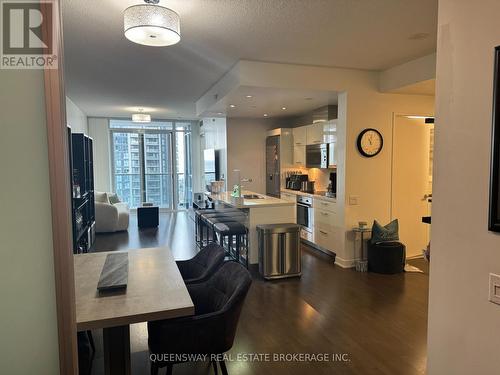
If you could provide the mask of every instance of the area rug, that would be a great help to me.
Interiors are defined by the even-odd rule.
[[[420,273],[425,273],[422,270],[416,267],[409,264],[405,264],[405,272]]]

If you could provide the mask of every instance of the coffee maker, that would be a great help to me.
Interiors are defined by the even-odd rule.
[[[299,191],[300,189],[301,191],[302,183],[308,181],[308,175],[306,174],[295,174],[290,176],[290,180],[287,183],[287,189],[295,190]]]
[[[337,176],[336,172],[331,172],[330,175],[329,179],[330,181],[328,186],[327,191],[325,194],[325,196],[335,198],[337,193]]]

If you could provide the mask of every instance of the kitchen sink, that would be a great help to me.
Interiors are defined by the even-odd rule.
[[[243,197],[245,199],[263,199],[265,198],[256,194],[244,194]]]

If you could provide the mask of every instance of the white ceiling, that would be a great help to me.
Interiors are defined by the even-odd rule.
[[[90,116],[127,116],[138,107],[145,107],[156,117],[172,117],[195,118],[195,101],[205,92],[235,63],[240,59],[381,70],[432,52],[436,47],[437,0],[167,0],[160,2],[180,13],[182,39],[178,45],[162,48],[140,46],[127,41],[123,34],[123,11],[128,5],[140,3],[140,0],[65,0],[63,4],[66,87],[68,96]],[[422,40],[417,34],[429,34]]]
[[[227,116],[228,117],[264,117],[264,113],[271,117],[285,117],[297,115],[305,113],[329,104],[337,104],[338,100],[338,96],[336,92],[313,90],[303,90],[275,88],[268,88],[244,86],[240,86],[230,93],[213,108],[211,113],[207,113],[208,116],[213,117]]]

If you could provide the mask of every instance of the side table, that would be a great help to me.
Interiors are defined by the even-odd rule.
[[[141,228],[151,228],[158,227],[159,223],[159,207],[155,206],[148,206],[144,207],[137,207],[138,227]]]
[[[361,272],[367,272],[368,268],[367,251],[365,251],[365,247],[364,234],[372,231],[370,230],[372,229],[365,227],[361,228],[359,227],[355,227],[351,230],[355,233],[355,237],[359,232],[361,242],[360,246],[361,250],[360,259],[355,261],[355,265],[356,271]],[[354,248],[355,255],[356,253],[356,241],[355,239],[354,244],[355,250]]]

